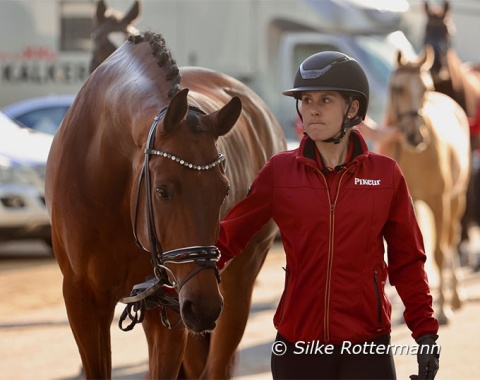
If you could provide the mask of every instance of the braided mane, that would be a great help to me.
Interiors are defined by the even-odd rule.
[[[173,59],[170,51],[167,47],[164,37],[159,33],[148,31],[141,34],[133,34],[128,37],[128,41],[132,42],[136,44],[143,42],[149,42],[153,54],[157,60],[157,65],[166,71],[166,80],[173,83],[167,97],[171,98],[179,91],[180,87],[181,75],[175,60]]]

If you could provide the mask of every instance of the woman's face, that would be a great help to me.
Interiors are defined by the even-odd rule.
[[[305,131],[312,140],[317,141],[323,141],[337,135],[340,131],[344,116],[348,106],[346,99],[340,93],[333,91],[308,91],[301,94],[301,111],[303,119],[303,123]],[[358,101],[354,100],[346,118],[352,119],[358,111],[359,105]]]

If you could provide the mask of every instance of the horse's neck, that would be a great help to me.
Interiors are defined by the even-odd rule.
[[[105,39],[99,42],[96,42],[94,47],[91,62],[91,69],[90,67],[91,73],[95,69],[115,51],[118,48],[107,39]]]
[[[471,84],[469,82],[466,74],[463,69],[463,63],[456,53],[454,49],[451,48],[447,53],[447,60],[450,77],[452,93],[443,92],[452,97],[465,111],[469,115],[474,115],[475,113],[476,104],[471,95],[474,91]]]

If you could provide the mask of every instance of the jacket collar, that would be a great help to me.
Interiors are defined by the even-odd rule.
[[[348,164],[355,161],[360,162],[364,161],[370,152],[367,145],[365,140],[361,134],[357,129],[353,129],[350,135],[350,140],[353,145],[353,153],[350,162],[346,164]],[[316,157],[315,153],[316,147],[314,141],[308,137],[305,133],[297,150],[296,157],[303,161],[307,160],[311,165],[316,165]]]

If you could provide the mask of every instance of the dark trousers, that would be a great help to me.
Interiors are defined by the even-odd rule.
[[[347,342],[342,345],[336,345],[322,346],[320,342],[305,343],[301,342],[293,343],[287,341],[278,333],[272,350],[271,365],[273,379],[371,379],[394,380],[396,376],[392,350],[386,351],[374,351],[378,347],[386,347],[390,345],[390,335],[385,335],[365,343],[354,345]]]

